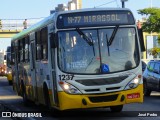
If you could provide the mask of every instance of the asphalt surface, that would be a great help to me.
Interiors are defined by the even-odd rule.
[[[5,77],[0,77],[0,113],[5,112],[29,113],[27,112],[36,113],[41,113],[42,117],[12,117],[14,118],[9,117],[0,117],[0,120],[13,120],[11,119],[18,120],[67,120],[115,120],[160,120],[160,93],[156,92],[152,92],[151,96],[149,97],[145,97],[144,99],[144,103],[142,104],[134,103],[125,105],[122,112],[120,113],[112,113],[109,108],[92,109],[78,110],[74,110],[57,113],[55,114],[51,111],[49,112],[45,107],[32,104],[28,106],[27,107],[23,105],[22,98],[15,93],[12,88],[13,87],[9,85]],[[138,115],[142,115],[139,118]],[[2,116],[2,114],[0,114],[0,116]]]

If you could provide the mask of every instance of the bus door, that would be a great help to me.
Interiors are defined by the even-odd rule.
[[[51,67],[52,73],[52,78],[53,82],[52,80],[53,84],[53,90],[52,88],[53,96],[54,103],[57,107],[59,105],[58,100],[57,86],[56,77],[55,61],[55,51],[56,45],[55,38],[56,40],[55,35],[56,34],[52,33],[48,35],[50,36],[49,37],[51,46],[51,62],[52,66],[51,64],[52,69]]]
[[[31,64],[30,68],[31,72],[31,81],[33,89],[33,95],[36,102],[38,100],[38,96],[37,93],[38,95],[37,88],[37,84],[36,75],[35,62],[35,41],[31,41],[30,46],[31,49],[30,50],[31,54],[30,59]]]
[[[18,66],[19,60],[18,47],[15,51],[15,52],[14,56],[15,54],[14,58],[15,56],[15,62],[14,60],[15,64],[12,71],[13,71],[13,80],[15,84],[15,86],[16,90],[19,96],[20,94],[21,96],[22,92],[20,85],[19,74],[19,67]],[[16,41],[15,44],[15,46],[18,46],[18,41]]]

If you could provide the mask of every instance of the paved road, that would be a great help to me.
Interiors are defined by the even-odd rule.
[[[33,104],[29,105],[31,106],[26,107],[23,105],[22,98],[16,95],[16,93],[12,90],[12,86],[9,86],[7,81],[5,77],[0,77],[0,106],[1,110],[0,112],[9,111],[18,111],[22,113],[29,112],[37,112],[41,114],[42,116],[42,118],[22,118],[25,120],[71,120],[107,120],[105,119],[114,120],[139,120],[160,120],[160,93],[152,92],[151,96],[149,97],[145,97],[144,102],[143,104],[137,104],[137,103],[125,105],[122,112],[120,113],[111,113],[109,109],[108,108],[94,109],[68,111],[61,113],[56,114],[58,115],[53,115],[53,112],[48,112],[47,109],[41,106],[37,106]],[[139,114],[149,116],[154,116],[158,115],[158,117],[138,117]],[[10,118],[0,118],[0,120],[10,120]],[[8,109],[3,109],[6,108]],[[0,114],[1,116],[1,112]]]

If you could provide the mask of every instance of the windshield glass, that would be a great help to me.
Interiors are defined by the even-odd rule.
[[[101,74],[114,72],[128,70],[136,67],[139,63],[139,56],[138,52],[139,50],[137,44],[135,32],[135,28],[121,28],[119,27],[116,32],[114,36],[114,38],[110,44],[107,44],[108,41],[110,41],[112,35],[113,38],[113,32],[116,28],[102,29],[80,30],[80,33],[76,30],[70,31],[64,31],[58,32],[59,45],[58,48],[58,55],[59,67],[62,71],[70,73],[89,74]]]

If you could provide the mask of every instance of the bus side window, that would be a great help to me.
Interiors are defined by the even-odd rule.
[[[36,60],[41,60],[42,58],[42,51],[41,53],[42,49],[40,35],[40,31],[39,31],[37,32],[36,33]]]
[[[41,35],[42,47],[42,51],[41,51],[43,56],[42,59],[48,59],[48,34],[47,27],[43,28],[41,31]]]
[[[57,46],[56,34],[55,33],[51,33],[50,36],[50,42],[51,48],[56,48]]]
[[[22,39],[18,40],[18,63],[20,63],[22,59],[22,53],[21,55],[22,51],[21,52],[22,48],[21,40]]]
[[[26,37],[25,37],[24,50],[24,58],[25,62],[29,62],[29,36],[28,36]]]

